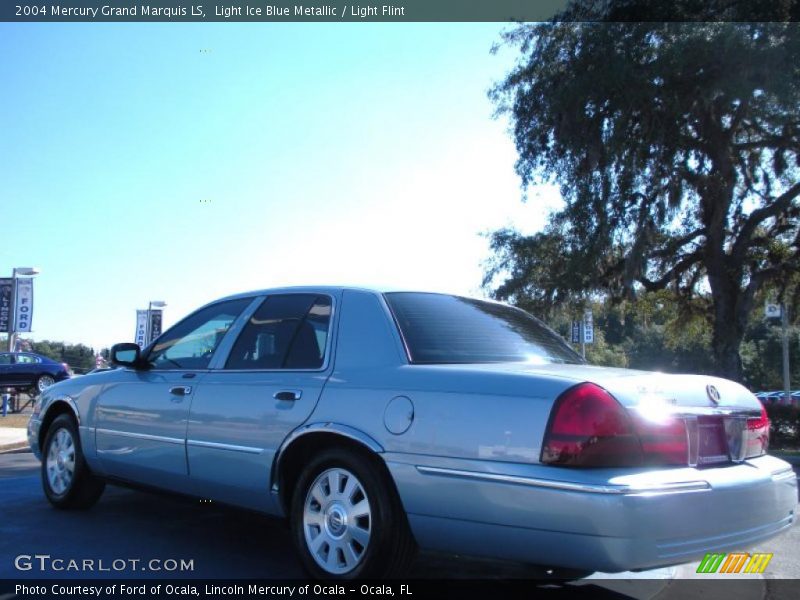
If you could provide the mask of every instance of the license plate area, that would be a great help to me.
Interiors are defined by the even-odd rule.
[[[729,455],[726,431],[724,421],[721,416],[699,416],[697,419],[697,465],[704,465],[717,464],[729,462]]]

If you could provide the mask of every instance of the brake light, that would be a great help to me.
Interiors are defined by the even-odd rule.
[[[760,417],[748,419],[745,435],[745,441],[746,445],[745,454],[745,458],[752,458],[766,454],[768,447],[769,440],[770,422],[765,407],[762,406]]]
[[[688,460],[688,440],[685,422],[670,415],[644,415],[634,411],[628,411],[604,389],[594,384],[584,383],[567,390],[556,402],[546,431],[541,458],[541,463],[565,466],[596,467],[613,467],[655,465],[686,465]]]
[[[688,439],[685,421],[679,418],[671,417],[664,420],[651,421],[643,418],[637,419],[637,429],[642,443],[644,463],[648,465],[686,465],[688,460]]]
[[[607,391],[592,383],[584,383],[569,389],[558,398],[552,412],[545,436],[541,457],[542,463],[566,466],[597,467],[642,465],[642,446],[634,430],[634,424],[624,409]]]

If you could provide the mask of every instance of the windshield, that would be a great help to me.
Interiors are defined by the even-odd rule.
[[[530,362],[535,364],[562,363],[580,364],[584,361],[561,337],[539,320],[522,310],[505,305],[455,296],[427,293],[402,292],[384,294],[387,302],[394,315],[408,350],[411,362],[418,364],[516,362]]]

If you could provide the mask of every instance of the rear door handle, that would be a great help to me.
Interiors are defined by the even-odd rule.
[[[300,399],[302,395],[302,390],[282,390],[274,393],[273,397],[277,400],[284,401],[296,401]]]
[[[192,388],[191,386],[176,386],[169,389],[172,395],[180,396],[182,397],[191,394]]]

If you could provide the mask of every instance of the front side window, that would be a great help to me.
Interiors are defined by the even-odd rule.
[[[329,329],[331,310],[331,301],[329,297],[316,294],[287,294],[268,297],[249,320],[236,342],[225,365],[225,369],[318,369],[322,367]]]
[[[581,359],[559,335],[533,316],[519,309],[496,303],[442,294],[402,292],[385,294],[385,298],[398,324],[407,347],[411,362],[423,364],[517,362],[544,363],[583,363]]]
[[[34,364],[40,362],[36,357],[28,355],[17,355],[16,363],[25,364]]]
[[[147,357],[147,361],[156,369],[206,369],[213,354],[227,331],[242,311],[253,301],[251,297],[218,303],[202,309],[183,320],[159,337]]]

